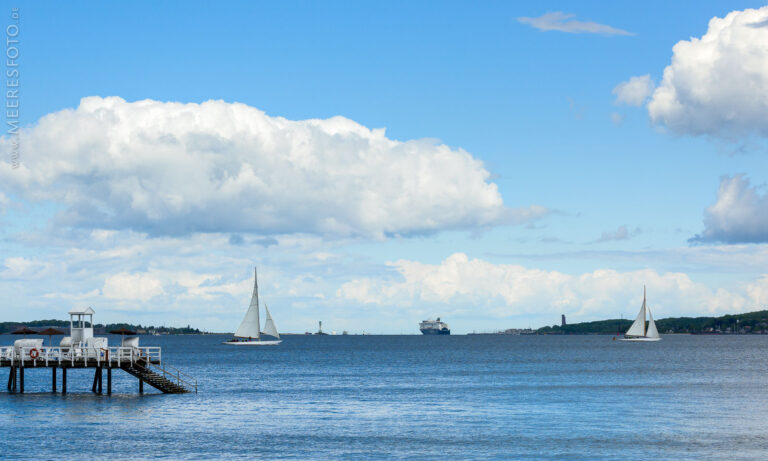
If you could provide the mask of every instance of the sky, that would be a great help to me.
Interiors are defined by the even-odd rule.
[[[570,323],[636,315],[645,285],[654,317],[719,315],[768,309],[768,6],[745,2],[377,2],[78,2],[42,2],[5,3],[0,12],[5,39],[4,130],[0,139],[0,318],[6,322],[65,317],[71,307],[92,306],[96,321],[196,327],[211,332],[234,332],[250,302],[254,267],[258,267],[260,293],[281,332],[314,331],[320,319],[326,331],[418,335],[418,321],[439,316],[457,333],[557,325],[563,313]]]

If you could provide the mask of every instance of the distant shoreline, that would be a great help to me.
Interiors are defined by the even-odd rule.
[[[655,321],[659,333],[663,335],[674,334],[715,335],[741,335],[768,334],[768,309],[733,315],[729,314],[717,317],[680,317],[659,319]],[[535,334],[596,334],[623,335],[632,323],[630,319],[610,319],[605,320],[562,325],[556,325],[537,329]]]
[[[681,334],[719,336],[768,334],[768,309],[746,313],[716,317],[680,317],[655,320],[660,335]],[[470,332],[465,335],[506,335],[510,336],[543,335],[623,335],[632,323],[630,319],[610,319],[588,322],[548,326],[536,329],[516,329],[512,328],[495,332]],[[117,324],[94,324],[94,334],[103,335],[112,330],[122,328],[134,331],[143,336],[190,335],[216,335],[225,336],[234,334],[227,332],[206,332],[190,326],[182,327],[148,326],[119,323]],[[0,322],[0,334],[8,334],[22,327],[40,330],[50,327],[57,328],[68,333],[70,324],[68,320],[49,319],[23,322],[12,321]],[[283,333],[282,336],[315,336],[315,334],[299,333]],[[350,336],[370,336],[370,333],[350,334]],[[374,336],[397,336],[402,334],[377,334]],[[413,336],[421,336],[414,332]]]

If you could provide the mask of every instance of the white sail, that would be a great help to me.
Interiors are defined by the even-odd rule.
[[[253,338],[260,339],[259,301],[258,294],[257,273],[255,268],[255,275],[254,288],[250,305],[248,310],[241,324],[235,333],[234,337],[249,338]]]
[[[638,336],[640,337],[645,336],[646,302],[645,295],[645,287],[644,289],[644,298],[642,306],[638,315],[633,323],[629,329],[625,334],[625,336]]]
[[[264,330],[263,333],[267,335],[272,336],[279,339],[280,337],[275,324],[272,318],[269,309],[265,303],[266,319]]]
[[[655,323],[652,316],[651,312],[649,308],[647,308],[649,320],[647,331],[646,333],[646,337],[651,338],[658,338],[659,334]]]

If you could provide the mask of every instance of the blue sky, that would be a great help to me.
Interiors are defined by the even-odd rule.
[[[20,2],[21,168],[11,169],[8,134],[3,139],[0,167],[0,312],[6,321],[59,317],[73,305],[92,305],[102,320],[195,326],[215,331],[233,330],[248,304],[251,266],[260,265],[262,291],[281,330],[302,332],[321,320],[332,329],[384,333],[413,333],[422,318],[441,315],[458,332],[552,324],[564,313],[573,321],[634,315],[645,282],[657,317],[730,313],[764,308],[768,304],[766,159],[768,92],[766,8],[745,2],[645,3],[552,2],[523,4],[507,2],[240,2],[84,3]],[[633,77],[645,77],[648,87],[618,88]],[[10,25],[10,7],[0,15]],[[711,18],[727,18],[714,27]]]

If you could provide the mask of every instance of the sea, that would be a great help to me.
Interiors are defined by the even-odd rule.
[[[219,335],[141,336],[141,346],[162,346],[163,360],[197,379],[198,393],[164,396],[148,386],[140,396],[136,379],[118,369],[113,372],[113,396],[91,394],[93,370],[69,370],[67,395],[51,394],[51,370],[26,369],[24,394],[6,393],[7,369],[2,369],[0,459],[590,459],[768,459],[768,336],[709,336],[667,335],[658,343],[615,342],[611,336],[513,336],[509,335],[395,336],[284,336],[281,346],[252,348],[222,345]],[[10,344],[16,337],[2,336],[2,344]],[[118,344],[119,337],[110,337],[110,344]]]

